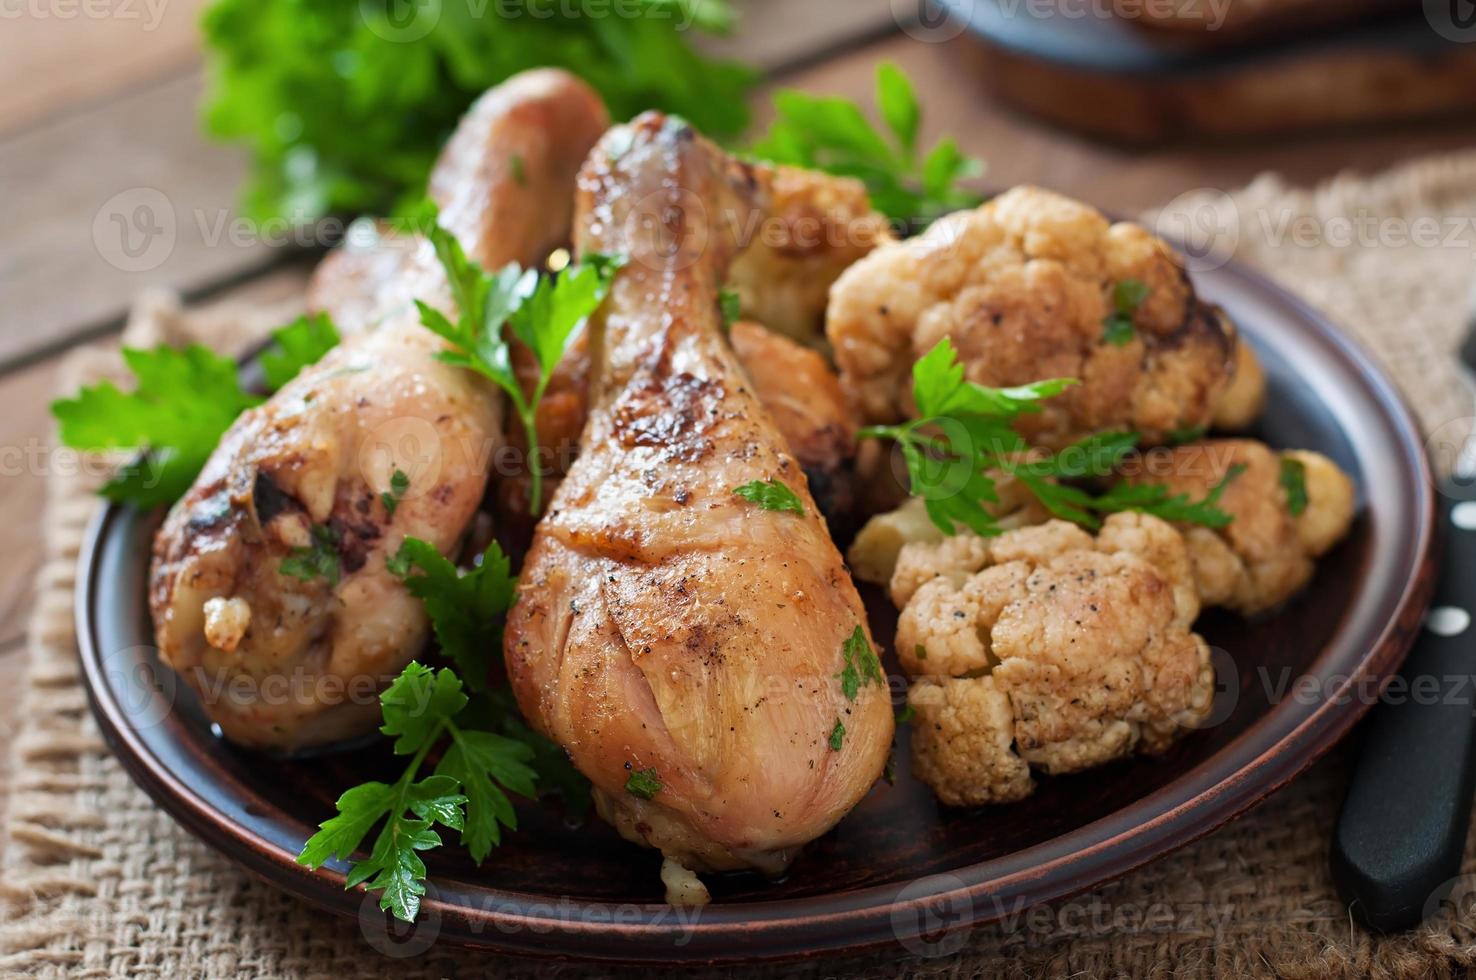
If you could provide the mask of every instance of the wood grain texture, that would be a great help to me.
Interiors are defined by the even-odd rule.
[[[198,16],[208,0],[14,0],[0,8],[0,134],[6,134],[43,118],[53,118],[82,104],[113,98],[125,87],[179,73],[199,62]]]
[[[8,231],[0,240],[0,292],[7,300],[0,312],[0,365],[65,345],[120,318],[133,295],[147,286],[166,284],[188,292],[276,260],[253,226],[236,224],[233,202],[246,167],[236,150],[206,144],[195,125],[201,78],[195,73],[138,90],[110,103],[75,113],[58,122],[36,127],[0,144],[0,198],[8,203]]]
[[[772,74],[782,74],[862,40],[894,32],[899,28],[892,7],[906,7],[899,0],[737,0],[734,5],[740,17],[736,30],[726,38],[704,38],[698,43],[702,49],[718,56],[744,61]]]

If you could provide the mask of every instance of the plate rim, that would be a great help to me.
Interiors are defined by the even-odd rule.
[[[1316,338],[1336,348],[1377,396],[1376,411],[1392,429],[1414,470],[1410,482],[1418,488],[1409,576],[1377,636],[1354,664],[1338,663],[1345,679],[1294,726],[1248,761],[1212,763],[1289,708],[1272,708],[1215,754],[1138,801],[1142,805],[1214,769],[1230,769],[1176,805],[1160,809],[1150,818],[1105,832],[1128,811],[1121,809],[1056,838],[942,874],[837,893],[708,907],[698,921],[675,933],[668,922],[615,922],[608,913],[593,921],[511,911],[550,903],[550,896],[484,888],[499,908],[470,908],[427,894],[421,912],[434,918],[438,941],[461,947],[540,957],[621,963],[698,964],[792,960],[904,945],[909,937],[897,924],[933,915],[927,933],[938,934],[937,907],[969,909],[968,916],[941,925],[943,933],[983,926],[1013,913],[986,903],[1003,890],[1023,909],[1073,896],[1134,871],[1212,832],[1280,790],[1335,745],[1371,706],[1356,697],[1339,706],[1337,696],[1372,677],[1384,681],[1398,669],[1417,634],[1435,585],[1436,492],[1421,429],[1402,392],[1359,343],[1318,310],[1264,274],[1233,259],[1217,270],[1292,312]],[[232,822],[169,769],[128,722],[103,672],[93,599],[99,584],[99,553],[114,522],[132,512],[128,506],[106,501],[94,515],[79,553],[74,605],[77,645],[88,702],[110,749],[138,785],[183,827],[234,863],[312,906],[348,919],[363,915],[364,896],[343,889],[344,874],[329,865],[311,872],[282,849]],[[564,901],[578,909],[637,909],[647,918],[670,910],[663,904]],[[1031,864],[1036,852],[1057,850],[1085,834],[1086,848]],[[1068,860],[1079,873],[1066,882],[1051,873]],[[910,888],[946,877],[946,881],[901,898]]]

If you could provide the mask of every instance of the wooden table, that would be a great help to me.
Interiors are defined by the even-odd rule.
[[[0,238],[0,511],[6,516],[0,539],[0,676],[17,676],[32,593],[42,554],[40,533],[47,459],[43,451],[52,434],[47,408],[55,389],[60,353],[79,343],[117,333],[132,296],[149,285],[168,285],[200,299],[306,274],[308,257],[259,246],[208,243],[209,227],[183,220],[172,255],[148,272],[125,272],[110,265],[93,244],[92,221],[114,194],[148,187],[165,193],[178,212],[227,217],[246,164],[238,150],[205,143],[199,132],[197,106],[205,83],[195,21],[205,0],[173,0],[154,24],[142,3],[135,18],[67,19],[23,13],[0,30],[0,198],[8,207]],[[1476,143],[1476,120],[1247,145],[1133,151],[1101,145],[1014,115],[991,101],[961,68],[957,41],[930,45],[904,35],[892,13],[897,0],[738,0],[746,15],[743,30],[717,47],[766,68],[775,84],[869,100],[874,68],[880,60],[894,60],[914,78],[925,103],[925,139],[951,132],[967,151],[988,160],[991,187],[1028,181],[1061,189],[1119,213],[1135,213],[1190,188],[1240,186],[1264,170],[1279,170],[1295,183],[1314,183],[1344,169],[1376,170],[1413,157]],[[0,684],[0,768],[15,709],[20,684]],[[0,805],[4,797],[5,773],[0,770]]]

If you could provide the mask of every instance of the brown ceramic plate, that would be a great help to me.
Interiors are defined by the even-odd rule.
[[[1082,890],[1133,869],[1214,829],[1291,780],[1345,733],[1365,708],[1360,699],[1338,696],[1362,680],[1392,675],[1417,631],[1432,585],[1433,493],[1420,433],[1389,380],[1323,318],[1264,279],[1232,264],[1197,275],[1203,294],[1225,306],[1262,355],[1272,395],[1259,435],[1274,445],[1320,449],[1357,476],[1361,506],[1353,535],[1323,562],[1313,585],[1279,616],[1251,624],[1223,614],[1206,617],[1199,627],[1221,654],[1217,723],[1182,740],[1165,758],[1128,760],[1072,777],[1041,779],[1037,794],[1020,804],[983,810],[943,809],[909,773],[905,730],[899,737],[897,785],[880,785],[835,831],[811,845],[780,883],[742,874],[713,881],[714,903],[692,919],[661,904],[657,854],[625,843],[599,822],[573,828],[551,807],[524,805],[519,830],[478,870],[453,846],[429,853],[430,892],[410,948],[433,941],[527,953],[623,961],[723,961],[812,955],[897,943],[919,951],[955,931]],[[197,705],[157,664],[145,602],[150,537],[157,517],[110,506],[93,528],[84,554],[78,610],[81,657],[95,713],[109,743],[136,780],[184,826],[248,870],[318,907],[359,919],[368,937],[386,942],[383,916],[363,893],[344,891],[342,863],[311,873],[293,859],[341,790],[369,778],[392,779],[400,771],[382,745],[289,762],[237,750],[213,736]],[[885,645],[894,628],[889,605],[875,592],[868,595],[878,639]],[[1290,697],[1305,676],[1320,696]]]

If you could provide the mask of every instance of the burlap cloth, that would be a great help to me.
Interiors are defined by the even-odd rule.
[[[31,628],[26,696],[13,745],[11,801],[4,829],[0,973],[54,977],[537,975],[583,969],[434,948],[418,959],[388,960],[368,947],[357,924],[320,914],[241,872],[176,826],[132,783],[101,743],[79,686],[71,616],[75,558],[86,521],[95,506],[84,480],[54,481],[46,521],[49,553]],[[1476,971],[1476,915],[1450,909],[1420,931],[1377,939],[1355,927],[1328,881],[1326,847],[1343,783],[1346,755],[1338,751],[1247,817],[1135,874],[1055,908],[1019,917],[1010,925],[976,927],[960,950],[944,942],[929,955],[888,953],[775,968],[803,975],[1354,977],[1441,977]],[[1215,229],[1239,258],[1259,266],[1356,333],[1402,384],[1428,431],[1447,431],[1472,413],[1448,354],[1460,335],[1476,267],[1476,152],[1418,163],[1372,179],[1340,178],[1314,191],[1296,190],[1269,176],[1230,197],[1213,191],[1180,198],[1170,206],[1193,229]],[[237,352],[290,312],[225,306],[183,314],[168,297],[148,297],[135,313],[127,340],[134,344],[195,338]],[[115,354],[85,349],[72,356],[64,386],[117,369]],[[725,973],[765,974],[758,968]],[[1476,873],[1476,852],[1465,867]]]

